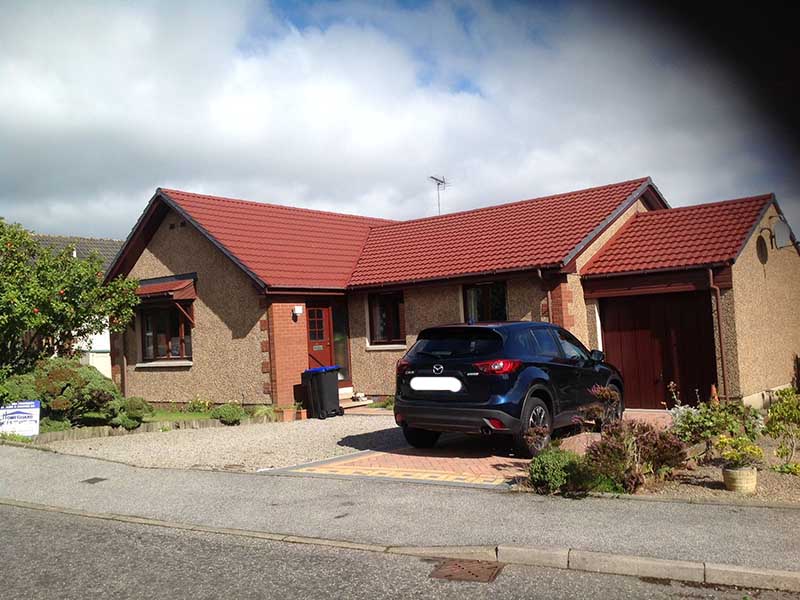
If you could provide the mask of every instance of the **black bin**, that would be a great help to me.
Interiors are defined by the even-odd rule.
[[[343,409],[339,406],[338,385],[338,373],[341,367],[335,366],[324,366],[307,370],[302,373],[301,381],[306,390],[307,406],[309,417],[323,419],[329,417],[343,414]]]

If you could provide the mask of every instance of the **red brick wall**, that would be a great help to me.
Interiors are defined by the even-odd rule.
[[[573,297],[573,293],[566,282],[555,285],[551,292],[552,305],[551,310],[551,321],[567,329],[571,329],[575,324],[575,318],[572,313],[571,308]]]
[[[295,402],[294,386],[301,382],[301,373],[308,368],[307,318],[305,314],[305,303],[301,301],[272,302],[268,310],[269,344],[273,350],[270,354],[269,364],[266,368],[272,372],[273,402],[277,405],[290,405]],[[291,310],[297,305],[303,306],[304,313],[294,318]]]

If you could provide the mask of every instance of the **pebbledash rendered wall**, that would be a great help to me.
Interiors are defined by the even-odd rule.
[[[165,218],[130,273],[131,277],[142,279],[197,272],[197,298],[194,302],[194,316],[196,327],[192,329],[192,363],[190,367],[144,366],[141,362],[141,324],[138,319],[125,333],[125,354],[127,359],[126,392],[128,396],[140,396],[151,402],[186,402],[197,396],[219,403],[230,402],[259,404],[271,401],[269,392],[270,374],[262,368],[264,360],[269,360],[269,337],[266,318],[266,302],[243,272],[234,266],[229,259],[188,223],[181,226],[180,216],[171,212]],[[112,342],[114,381],[121,384],[121,336],[117,335]]]
[[[418,333],[426,327],[442,324],[464,322],[462,285],[456,284],[410,287],[404,290],[404,299],[406,334],[406,344],[392,346],[368,345],[367,293],[353,293],[349,295],[348,308],[349,312],[351,363],[354,391],[372,395],[390,395],[395,393],[395,364],[416,340]],[[507,280],[507,311],[509,320],[540,320],[539,309],[546,294],[535,273]]]
[[[769,391],[790,385],[796,375],[797,362],[800,352],[800,256],[794,247],[773,248],[766,229],[777,220],[778,212],[771,206],[747,243],[733,266],[733,319],[737,344],[738,380],[745,402],[759,406],[769,401]],[[759,258],[759,239],[763,239],[762,248],[767,251]]]

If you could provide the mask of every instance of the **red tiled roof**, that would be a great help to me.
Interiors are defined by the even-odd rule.
[[[179,300],[186,300],[196,298],[196,294],[193,280],[189,279],[181,279],[155,283],[145,283],[137,288],[136,293],[140,298],[169,297]]]
[[[475,274],[543,267],[560,264],[619,208],[636,193],[644,190],[650,182],[649,177],[584,190],[434,217],[395,223],[372,229],[348,285],[355,287],[438,279]]]
[[[393,222],[385,219],[370,218],[299,208],[209,196],[162,188],[162,192],[218,242],[246,268],[270,287],[344,289],[359,256],[371,227]]]
[[[773,196],[770,194],[660,211],[638,213],[619,230],[615,235],[587,264],[581,273],[586,276],[608,275],[637,272],[679,269],[726,263],[735,259]]]

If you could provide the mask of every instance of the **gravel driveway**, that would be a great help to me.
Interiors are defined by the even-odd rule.
[[[61,453],[109,459],[143,467],[221,469],[242,471],[289,466],[369,449],[380,449],[405,446],[401,431],[396,425],[392,416],[346,416],[322,420],[312,419],[287,423],[276,423],[190,430],[179,430],[112,437],[53,442],[47,445]]]

